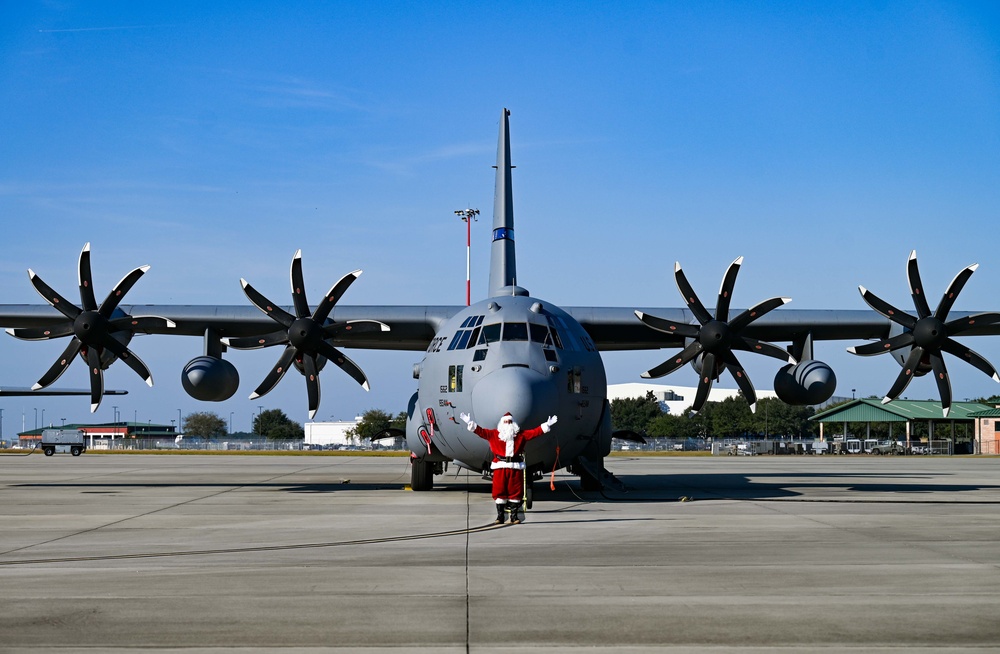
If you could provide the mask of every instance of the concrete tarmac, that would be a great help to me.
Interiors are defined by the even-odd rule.
[[[488,482],[466,473],[444,475],[430,493],[408,491],[409,467],[406,458],[240,456],[68,455],[0,456],[0,652],[317,652],[321,651],[548,652],[584,648],[607,652],[857,651],[982,651],[1000,648],[1000,458],[832,457],[608,458],[607,465],[631,490],[626,493],[582,493],[574,477],[556,474],[554,492],[536,481],[535,503],[524,524],[495,527]]]

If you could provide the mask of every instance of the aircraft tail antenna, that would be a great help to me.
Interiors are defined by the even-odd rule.
[[[516,272],[514,234],[512,179],[512,169],[510,151],[509,124],[510,111],[504,107],[501,114],[497,155],[495,197],[489,287],[491,297],[502,295],[505,288],[509,286],[515,286]]]

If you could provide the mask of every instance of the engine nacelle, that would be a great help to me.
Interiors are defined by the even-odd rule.
[[[790,405],[801,406],[821,404],[829,399],[834,393],[836,389],[836,377],[832,368],[824,362],[813,360],[805,360],[794,365],[790,364],[786,365],[779,370],[774,380],[774,389],[779,398],[784,402]]]
[[[232,397],[239,385],[239,375],[237,369],[229,362],[221,358],[206,356],[199,356],[189,361],[184,367],[181,377],[182,386],[189,396],[201,401],[214,402],[224,401]]]

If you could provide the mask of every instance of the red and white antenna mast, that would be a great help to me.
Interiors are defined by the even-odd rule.
[[[462,221],[466,222],[467,226],[467,268],[466,291],[466,305],[471,306],[471,222],[474,220],[478,221],[479,209],[470,209],[456,210],[454,213],[459,216]]]

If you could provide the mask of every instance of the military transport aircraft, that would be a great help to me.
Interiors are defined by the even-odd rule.
[[[874,311],[778,310],[789,299],[774,297],[736,314],[729,305],[743,257],[737,258],[725,272],[713,314],[705,308],[678,263],[674,274],[685,308],[561,307],[533,296],[517,283],[508,110],[503,110],[500,122],[488,297],[469,306],[340,306],[339,301],[362,271],[352,271],[335,283],[314,308],[307,302],[300,251],[291,260],[292,306],[281,307],[241,279],[250,306],[122,305],[122,299],[149,267],[133,269],[98,305],[92,284],[89,244],[83,248],[79,263],[80,306],[69,301],[29,270],[29,280],[48,305],[0,305],[0,325],[17,338],[32,340],[70,337],[65,351],[41,377],[34,388],[48,387],[80,356],[89,368],[92,411],[103,397],[103,370],[119,359],[152,385],[150,371],[128,346],[135,333],[198,336],[204,338],[204,354],[185,364],[181,381],[189,395],[201,401],[225,401],[236,392],[239,378],[235,367],[222,357],[229,347],[250,349],[282,346],[277,361],[250,398],[266,395],[292,367],[305,377],[310,419],[320,405],[319,372],[331,362],[367,389],[367,376],[339,348],[424,351],[423,360],[413,368],[418,388],[409,401],[406,438],[411,453],[413,490],[429,490],[448,462],[480,472],[489,471],[490,454],[487,443],[469,432],[457,417],[468,412],[480,424],[493,425],[508,411],[521,426],[533,427],[552,414],[560,418],[550,433],[527,444],[526,461],[530,479],[565,466],[588,487],[600,486],[613,435],[602,351],[676,348],[681,351],[641,375],[660,378],[690,362],[700,374],[693,410],[701,408],[715,379],[728,370],[752,408],[757,397],[736,353],[759,353],[783,361],[773,383],[779,398],[793,405],[820,404],[832,396],[836,382],[832,368],[811,356],[814,340],[874,341],[849,348],[857,355],[892,354],[903,367],[884,400],[899,396],[913,377],[933,372],[945,412],[951,404],[951,389],[943,353],[949,353],[1000,381],[992,365],[952,336],[1000,334],[1000,313],[951,313],[954,300],[977,266],[969,266],[957,274],[933,313],[925,297],[914,253],[906,265],[916,315],[900,311],[861,286],[861,295]]]

